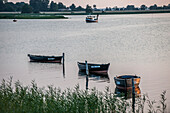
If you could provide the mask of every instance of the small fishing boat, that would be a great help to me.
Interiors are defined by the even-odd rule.
[[[114,77],[115,83],[117,88],[118,87],[120,89],[132,89],[132,80],[134,80],[134,86],[137,87],[138,87],[139,83],[140,83],[140,79],[142,79],[138,76],[134,75],[120,75],[122,76],[118,76]]]
[[[34,55],[28,54],[29,59],[30,57],[30,62],[37,62],[50,63],[61,63],[61,61],[63,57],[64,56],[46,56],[38,55]]]
[[[88,67],[89,73],[102,74],[107,74],[109,67],[110,63],[106,64],[98,64],[88,63]],[[86,71],[86,65],[87,64],[83,63],[78,62],[78,66],[80,71]]]
[[[13,19],[13,22],[17,22],[17,20],[15,19]]]
[[[98,16],[99,16],[98,14],[96,18],[96,16],[88,15],[86,18],[86,22],[98,22]]]

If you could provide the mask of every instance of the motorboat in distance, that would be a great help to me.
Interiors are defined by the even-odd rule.
[[[98,19],[99,15],[95,16],[89,15],[86,17],[86,22],[89,23],[94,22],[98,22]]]

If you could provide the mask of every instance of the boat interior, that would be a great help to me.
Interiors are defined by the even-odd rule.
[[[128,79],[137,78],[141,78],[139,76],[133,75],[121,75],[123,76],[118,76],[117,78],[124,79]]]

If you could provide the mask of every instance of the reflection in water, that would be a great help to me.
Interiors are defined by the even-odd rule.
[[[88,79],[91,80],[99,82],[108,82],[109,83],[110,82],[109,77],[109,75],[108,74],[102,75],[104,74],[91,74],[91,72],[88,76]],[[86,77],[86,72],[79,71],[78,73],[79,77],[79,79],[82,79]]]
[[[63,52],[63,78],[65,78],[65,54]]]
[[[28,65],[30,71],[32,71],[36,70],[34,71],[39,70],[44,70],[42,71],[49,70],[61,70],[62,68],[62,64],[60,63],[45,63],[33,62],[29,62]]]
[[[108,82],[109,84],[109,78],[108,74],[103,76],[104,75],[96,74],[98,75],[94,74],[91,74],[87,75],[86,72],[79,71],[78,76],[79,74],[79,79],[83,79],[86,78],[86,91],[88,88],[88,84],[89,80],[91,80],[99,82]]]
[[[124,95],[125,99],[129,99],[132,98],[132,89],[121,89],[117,87],[115,89],[115,94],[119,97],[123,97]],[[135,97],[140,97],[141,91],[139,87],[136,87],[135,90]]]
[[[38,75],[35,73],[40,73],[40,75],[46,75],[52,73],[56,74],[55,73],[57,74],[55,75],[60,75],[57,73],[62,73],[63,74],[63,78],[65,78],[65,65],[64,65],[61,63],[45,63],[33,62],[29,62],[28,65],[28,70],[30,74],[34,74]],[[49,71],[48,72],[48,73],[45,72]],[[63,69],[63,73],[62,71]]]

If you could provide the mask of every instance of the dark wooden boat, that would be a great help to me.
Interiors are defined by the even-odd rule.
[[[48,56],[34,55],[28,54],[29,59],[30,57],[30,62],[37,62],[50,63],[61,63],[61,61],[63,57],[64,56]]]
[[[15,20],[14,18],[13,22],[17,22],[16,18]]]
[[[89,23],[94,22],[98,22],[98,16],[100,15],[97,15],[97,17],[90,15],[89,14],[86,18],[86,22],[88,23],[89,21]]]
[[[140,83],[140,79],[142,79],[138,76],[134,75],[122,75],[120,76],[114,77],[115,82],[116,86],[120,89],[132,89],[132,77],[134,80],[134,86],[137,87],[138,87],[139,83]]]
[[[107,74],[109,67],[110,63],[106,64],[98,64],[88,63],[88,67],[89,73],[102,74]],[[87,64],[83,63],[78,62],[78,66],[80,71],[86,71],[86,65]]]

